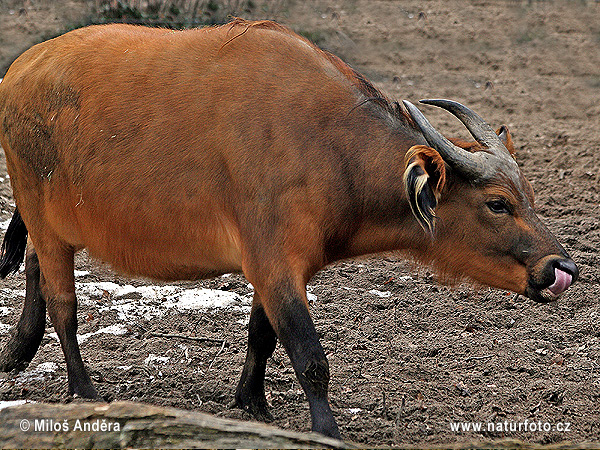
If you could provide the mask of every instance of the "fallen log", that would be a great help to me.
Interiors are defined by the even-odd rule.
[[[76,402],[68,404],[29,403],[0,410],[0,445],[4,448],[147,448],[153,447],[170,448],[350,448],[349,444],[314,433],[305,433],[286,431],[266,424],[219,418],[203,413],[131,402],[122,402],[109,403]]]

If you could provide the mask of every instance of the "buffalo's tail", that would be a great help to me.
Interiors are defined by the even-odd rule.
[[[24,258],[27,242],[28,231],[19,213],[18,209],[16,209],[6,232],[2,243],[0,259],[0,278],[4,279],[8,275],[17,272]]]

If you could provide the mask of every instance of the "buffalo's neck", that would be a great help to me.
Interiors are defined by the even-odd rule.
[[[411,146],[424,143],[422,136],[412,129],[403,124],[396,124],[372,116],[363,118],[361,132],[357,134],[349,151],[349,158],[354,160],[355,171],[354,175],[355,201],[361,204],[354,208],[357,213],[353,220],[352,231],[348,233],[348,239],[343,246],[343,252],[336,259],[397,250],[413,250],[425,245],[425,235],[412,213],[406,197],[403,180],[405,153]]]

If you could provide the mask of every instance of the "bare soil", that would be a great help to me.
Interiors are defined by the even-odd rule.
[[[600,4],[596,1],[493,1],[428,0],[386,1],[349,0],[345,1],[283,3],[274,18],[317,41],[359,69],[394,99],[451,98],[471,106],[494,126],[509,125],[518,151],[518,162],[536,190],[536,210],[578,263],[582,277],[557,303],[542,306],[508,292],[466,286],[442,287],[427,268],[418,268],[398,256],[382,256],[337,264],[323,270],[311,282],[312,314],[331,365],[330,399],[344,438],[371,446],[432,445],[508,437],[534,443],[600,441],[600,309],[597,302],[600,295]],[[208,412],[219,416],[250,420],[248,414],[229,408],[245,356],[247,311],[238,308],[177,312],[174,308],[157,317],[127,321],[127,335],[96,334],[81,345],[84,358],[100,393],[110,400],[134,400]],[[54,361],[58,369],[41,377],[20,378],[12,373],[0,380],[0,400],[24,399],[47,402],[68,402],[64,360],[57,340],[47,335],[29,369]],[[266,387],[277,426],[295,430],[309,429],[308,406],[285,353],[279,347],[268,365]],[[18,30],[25,27],[36,39],[52,27],[46,22],[58,16],[60,25],[69,26],[60,10],[38,12],[34,1],[26,14],[9,15],[6,6],[0,6],[1,56],[5,62],[21,47]],[[79,333],[84,334],[121,322],[108,296],[99,296],[79,309]],[[108,267],[81,255],[76,268],[91,271],[77,281],[131,282],[112,273]],[[252,292],[241,274],[182,286],[229,290],[246,297]],[[525,422],[550,423],[551,431],[487,432],[487,422]],[[466,136],[461,126],[449,114],[425,108],[427,115],[444,134]],[[16,324],[22,298],[0,295],[1,323]],[[0,222],[9,218],[14,207],[9,184],[2,165],[0,191]],[[451,422],[482,422],[486,431],[451,431]],[[156,337],[156,333],[221,338],[226,343],[189,341],[174,337]],[[24,289],[23,274],[4,280],[0,289]],[[170,357],[168,364],[147,363],[148,354]],[[570,423],[567,433],[555,430],[558,423]],[[63,2],[80,7],[85,12],[83,2]]]

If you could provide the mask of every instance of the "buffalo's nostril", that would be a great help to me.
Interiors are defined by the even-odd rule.
[[[557,255],[551,255],[542,259],[537,266],[537,271],[530,281],[526,293],[533,300],[540,303],[546,303],[555,300],[571,286],[577,279],[579,275],[579,271],[577,266],[570,258],[566,257],[561,258]]]
[[[572,276],[572,284],[577,280],[579,275],[579,271],[577,266],[572,260],[568,259],[562,259],[557,261],[553,264],[555,268],[564,271]]]

